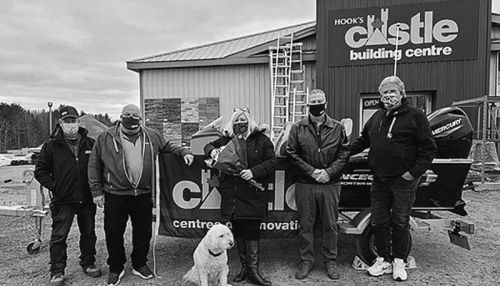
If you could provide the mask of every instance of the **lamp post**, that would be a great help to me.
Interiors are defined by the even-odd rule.
[[[48,102],[47,104],[49,108],[49,137],[52,131],[52,109],[51,109],[53,104],[52,102]]]

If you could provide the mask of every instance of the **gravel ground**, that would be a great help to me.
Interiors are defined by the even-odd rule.
[[[470,190],[463,193],[469,215],[463,220],[475,223],[477,233],[469,236],[471,251],[450,244],[446,230],[441,228],[432,228],[430,232],[412,233],[413,241],[413,249],[411,255],[416,258],[417,269],[409,270],[409,281],[394,283],[390,275],[377,278],[367,276],[365,272],[354,270],[351,266],[356,250],[355,239],[351,236],[341,235],[339,241],[339,265],[341,273],[341,281],[333,282],[327,278],[320,261],[316,263],[315,268],[307,279],[300,281],[294,280],[294,273],[298,260],[297,244],[295,240],[266,240],[262,242],[261,259],[261,267],[266,276],[272,280],[274,285],[412,285],[500,285],[500,269],[498,261],[500,254],[500,212],[497,207],[500,203],[500,190],[476,192]],[[0,216],[0,278],[0,285],[45,285],[49,277],[49,259],[48,246],[51,218],[47,217],[44,221],[43,243],[40,253],[33,255],[26,253],[26,245],[35,238],[33,219],[29,217],[14,217]],[[157,272],[160,277],[146,282],[132,275],[130,261],[126,267],[126,275],[119,285],[177,285],[181,277],[192,265],[192,254],[199,240],[182,238],[158,237],[156,248]],[[102,210],[97,213],[97,263],[102,266],[105,276],[95,279],[84,276],[78,264],[78,227],[74,225],[68,239],[68,265],[66,271],[66,285],[105,285],[107,275],[106,260],[107,254],[104,239]],[[25,197],[23,181],[20,175],[27,166],[0,167],[0,205],[13,205],[24,202]],[[236,249],[231,249],[229,255],[230,279],[234,276],[239,267]],[[129,225],[126,235],[126,247],[129,256],[131,247],[131,234]],[[444,216],[455,217],[449,213],[439,213]],[[150,254],[150,266],[154,264]],[[4,184],[5,179],[13,180]],[[238,285],[252,285],[242,283]]]

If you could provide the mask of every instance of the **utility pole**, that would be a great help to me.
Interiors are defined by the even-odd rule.
[[[49,137],[52,132],[52,109],[51,109],[53,104],[52,102],[48,102],[47,104],[49,108]]]

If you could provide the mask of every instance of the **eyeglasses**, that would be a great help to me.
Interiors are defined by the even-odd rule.
[[[237,108],[233,108],[233,112],[241,111],[250,113],[250,109],[247,107],[241,107],[243,108],[238,107]]]
[[[130,114],[132,113],[125,113],[121,115],[122,119],[124,117],[128,117],[138,120],[142,119],[142,117],[136,113]]]

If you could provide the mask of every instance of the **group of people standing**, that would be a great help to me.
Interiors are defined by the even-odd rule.
[[[374,231],[378,256],[368,272],[372,277],[391,273],[395,281],[407,280],[405,261],[409,253],[409,215],[415,199],[418,180],[432,161],[436,148],[427,119],[421,111],[409,105],[406,99],[404,83],[396,76],[389,76],[380,83],[379,89],[381,106],[365,125],[359,138],[350,143],[342,124],[326,114],[327,103],[325,93],[318,89],[311,92],[308,101],[309,116],[292,125],[287,143],[287,156],[296,169],[295,197],[299,224],[298,236],[300,263],[295,275],[296,279],[305,279],[314,266],[314,226],[317,220],[321,225],[321,252],[328,277],[334,280],[341,278],[337,264],[338,208],[341,189],[340,178],[350,156],[369,148],[368,159],[374,178],[371,188],[371,221]],[[123,237],[129,216],[132,223],[132,273],[144,279],[153,278],[153,273],[146,264],[152,232],[152,190],[154,186],[154,157],[161,152],[172,153],[183,158],[186,165],[191,165],[194,156],[187,150],[168,142],[157,132],[144,126],[140,109],[134,105],[128,105],[123,108],[119,123],[100,134],[95,142],[87,136],[87,131],[78,126],[78,114],[75,108],[68,106],[61,110],[61,118],[50,139],[43,147],[35,171],[35,178],[52,193],[51,213],[53,221],[50,247],[51,285],[63,284],[66,261],[66,240],[75,214],[80,231],[80,264],[84,273],[92,277],[102,276],[101,270],[95,265],[95,220],[96,206],[104,208],[104,222],[109,268],[108,285],[117,285],[124,274],[125,254]],[[218,188],[221,194],[221,215],[223,220],[230,221],[242,267],[232,280],[238,282],[246,280],[258,285],[273,285],[259,270],[259,243],[261,236],[260,224],[267,216],[267,194],[246,181],[254,179],[263,183],[271,182],[276,166],[276,159],[273,144],[253,119],[248,109],[235,109],[222,137],[206,145],[204,149],[206,155],[215,159],[223,146],[234,140],[243,150],[247,165],[238,175],[220,174]]]

